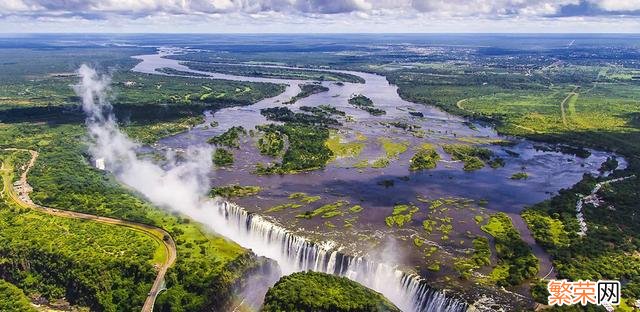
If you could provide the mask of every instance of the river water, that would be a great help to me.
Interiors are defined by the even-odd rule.
[[[237,152],[234,166],[225,170],[218,170],[214,178],[216,184],[236,183],[267,186],[259,202],[245,201],[252,208],[260,209],[272,204],[269,200],[292,192],[316,193],[320,190],[340,193],[340,197],[370,204],[372,208],[385,207],[421,195],[431,198],[450,196],[487,200],[487,208],[514,213],[520,211],[524,206],[534,204],[548,198],[560,189],[572,186],[586,173],[597,174],[601,163],[611,154],[591,149],[591,156],[584,158],[552,151],[536,149],[538,144],[525,140],[500,136],[491,128],[476,124],[472,127],[463,119],[430,106],[408,102],[398,96],[396,86],[389,84],[383,76],[363,72],[340,71],[365,78],[366,83],[345,83],[341,86],[330,82],[322,82],[331,90],[301,99],[288,107],[294,111],[301,106],[316,106],[327,103],[353,116],[355,122],[345,122],[341,130],[348,141],[356,133],[364,134],[368,139],[360,158],[340,159],[328,165],[326,169],[295,175],[257,176],[251,173],[256,162],[266,160],[249,145]],[[251,129],[256,125],[268,123],[260,113],[260,109],[277,106],[299,93],[299,84],[310,81],[261,78],[229,75],[192,70],[178,61],[163,57],[177,52],[169,49],[153,55],[135,56],[142,61],[132,70],[143,73],[160,74],[156,69],[166,68],[206,75],[210,78],[286,84],[288,88],[281,94],[248,106],[225,108],[207,115],[206,123],[189,131],[163,139],[159,142],[160,147],[181,148],[205,143],[208,138],[222,133],[234,125]],[[353,164],[363,159],[374,160],[383,153],[377,141],[378,137],[387,137],[399,142],[408,142],[413,147],[425,142],[437,145],[443,143],[477,143],[492,150],[495,155],[505,159],[507,165],[498,169],[486,168],[472,172],[461,171],[462,163],[451,162],[449,157],[442,149],[437,150],[444,160],[435,169],[422,172],[408,172],[408,161],[413,154],[412,149],[402,154],[386,168],[361,170],[354,174]],[[375,117],[346,103],[353,94],[362,94],[372,99],[376,106],[385,110],[387,115]],[[398,121],[420,126],[427,133],[423,139],[405,131],[391,127],[384,123]],[[383,192],[376,184],[382,180],[408,176],[408,181],[395,182],[398,186]],[[512,180],[511,175],[524,169],[530,177],[525,180]],[[507,147],[487,143],[499,140],[510,140],[515,145]],[[422,113],[424,117],[410,116],[409,111]],[[214,120],[220,125],[214,128],[206,126]],[[620,157],[621,166],[626,165]]]
[[[420,200],[450,199],[467,200],[474,209],[453,209],[447,214],[455,219],[449,241],[433,243],[443,250],[463,253],[469,245],[468,234],[482,235],[481,229],[472,222],[466,222],[482,211],[503,211],[515,217],[526,206],[545,200],[560,189],[569,187],[579,181],[585,173],[598,174],[598,169],[610,154],[592,150],[587,158],[536,148],[539,144],[521,139],[499,136],[494,129],[478,124],[474,124],[430,106],[408,102],[398,96],[397,87],[388,83],[384,76],[368,73],[348,71],[336,71],[362,77],[366,83],[346,83],[320,82],[330,90],[304,98],[287,107],[295,111],[302,106],[330,105],[352,116],[352,120],[340,119],[343,124],[338,130],[343,140],[354,141],[356,136],[366,137],[365,147],[359,157],[338,159],[330,163],[324,169],[292,175],[257,176],[252,173],[256,163],[274,161],[258,154],[254,138],[245,138],[241,148],[234,152],[235,160],[232,167],[217,170],[211,177],[213,185],[225,185],[234,183],[263,186],[259,196],[236,199],[237,203],[249,212],[258,212],[273,223],[282,224],[287,230],[320,240],[327,239],[349,247],[352,254],[365,253],[372,248],[388,256],[387,241],[391,234],[399,234],[393,237],[393,252],[404,256],[391,257],[393,263],[409,266],[419,266],[424,260],[407,239],[397,241],[397,237],[415,238],[423,220],[430,213]],[[206,122],[186,132],[162,139],[156,147],[162,149],[184,149],[188,147],[207,144],[206,140],[234,126],[252,129],[257,125],[269,123],[260,113],[261,108],[280,106],[300,91],[299,85],[309,81],[238,76],[193,70],[168,56],[181,53],[179,49],[163,48],[157,54],[134,56],[142,61],[133,68],[135,72],[163,75],[156,69],[169,68],[217,79],[285,84],[287,89],[280,95],[265,99],[249,106],[225,108],[212,113],[206,112]],[[408,168],[409,160],[415,152],[414,148],[423,143],[430,143],[436,146],[451,143],[469,143],[481,145],[506,161],[505,167],[495,169],[487,167],[473,172],[463,172],[461,163],[455,162],[438,146],[437,150],[443,159],[435,169],[421,172],[410,172]],[[348,229],[334,226],[346,220],[346,216],[326,221],[294,218],[299,212],[266,213],[268,208],[291,201],[288,196],[294,192],[301,192],[322,197],[313,207],[341,200],[364,207],[366,212],[357,216],[357,221]],[[385,168],[354,168],[355,164],[364,160],[371,162],[385,154],[378,142],[380,138],[388,138],[397,142],[406,142],[410,148]],[[383,222],[396,203],[413,203],[421,208],[407,228],[397,232],[390,231]],[[348,99],[355,94],[362,94],[372,99],[376,107],[383,109],[388,113],[382,116],[373,116],[348,104]],[[418,126],[423,130],[423,136],[390,126],[388,122],[402,122]],[[511,174],[525,170],[530,177],[525,180],[512,180]],[[405,310],[423,311],[425,309],[408,307],[406,302],[401,304]],[[513,142],[507,146],[490,143],[504,140]],[[354,239],[359,234],[370,236],[373,240]],[[523,223],[516,222],[522,232],[527,230]],[[461,307],[454,302],[450,308],[455,311]],[[213,121],[218,122],[217,128],[207,126]],[[385,181],[393,181],[393,186],[383,185]],[[620,166],[625,166],[624,160],[619,157]],[[409,114],[418,111],[421,117]],[[278,242],[274,248],[286,243]]]

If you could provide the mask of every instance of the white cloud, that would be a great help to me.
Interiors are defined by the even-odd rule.
[[[431,12],[442,15],[461,16],[474,16],[479,15],[510,16],[514,15],[535,16],[541,16],[554,14],[558,12],[563,6],[571,4],[579,4],[579,0],[559,0],[555,1],[549,0],[412,0],[412,6],[416,9],[423,12]]]
[[[640,0],[0,0],[0,32],[51,31],[106,31],[110,29],[117,31],[170,32],[293,32],[383,32],[458,31],[461,26],[470,31],[581,31],[585,29],[594,29],[598,31],[616,31],[620,29],[628,30],[628,25],[637,25],[640,16],[631,14],[623,19],[613,14],[629,12],[640,10]],[[576,28],[570,23],[570,17],[588,17],[587,21],[592,25],[619,23],[624,25],[610,29],[598,28]],[[505,21],[538,26],[533,28],[508,29],[504,27]],[[574,7],[589,6],[589,15],[582,16]],[[564,28],[555,30],[547,25],[564,24]],[[294,25],[307,24],[304,30]],[[501,29],[489,25],[500,25]]]
[[[636,11],[640,10],[640,0],[590,0],[590,2],[596,5],[600,8],[606,11],[615,11],[619,12],[630,11]]]

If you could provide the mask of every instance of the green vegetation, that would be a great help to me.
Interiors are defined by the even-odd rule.
[[[513,285],[517,285],[530,278],[536,275],[538,271],[538,260],[532,253],[530,248],[521,238],[519,233],[513,225],[510,218],[504,213],[500,212],[492,215],[486,224],[482,226],[482,230],[488,233],[494,238],[496,251],[498,259],[498,265],[494,270],[491,275],[492,280],[501,286]]]
[[[296,192],[289,195],[288,198],[291,200],[295,200],[295,202],[286,203],[274,206],[265,211],[268,212],[278,212],[282,211],[286,209],[297,209],[302,207],[314,203],[322,198],[319,196],[310,196],[305,193],[301,192]],[[311,212],[307,212],[303,215],[295,216],[299,218],[304,217],[312,218]]]
[[[479,267],[475,262],[475,261],[471,259],[461,258],[457,258],[455,259],[454,260],[453,267],[455,271],[459,274],[461,278],[466,279],[470,279],[474,270],[478,269]]]
[[[50,47],[39,49],[0,49],[3,64],[0,76],[0,148],[24,148],[37,150],[40,155],[29,176],[29,182],[34,187],[33,200],[42,205],[151,224],[164,228],[175,238],[179,257],[166,276],[167,290],[159,294],[155,307],[159,311],[183,311],[222,310],[243,272],[252,270],[258,261],[240,247],[218,236],[206,233],[201,226],[181,216],[162,211],[141,199],[138,194],[119,184],[109,173],[96,170],[89,165],[83,114],[76,106],[79,100],[69,85],[77,83],[78,78],[74,73],[81,63],[94,64],[104,72],[112,72],[112,89],[117,97],[111,100],[122,129],[130,136],[143,143],[153,143],[162,137],[180,132],[202,122],[202,111],[237,105],[247,105],[281,93],[285,85],[140,74],[127,71],[138,62],[129,56],[155,52],[154,48],[102,47],[66,48]],[[33,212],[17,211],[3,206],[0,210],[0,246],[2,275],[30,295],[35,294],[50,298],[65,296],[67,300],[100,311],[130,311],[139,310],[155,276],[152,265],[161,255],[138,232],[117,230],[87,222],[80,222],[39,215]]]
[[[553,248],[568,247],[570,241],[569,239],[570,235],[565,229],[565,227],[562,221],[544,214],[543,212],[531,209],[528,209],[522,212],[522,216],[529,226],[538,244],[548,248]]]
[[[263,189],[259,186],[242,186],[238,184],[233,184],[229,185],[213,187],[209,194],[211,197],[218,196],[229,198],[234,198],[252,196],[256,195]]]
[[[297,209],[303,206],[301,205],[303,204],[293,203],[285,203],[287,204],[283,204],[275,206],[274,206],[266,210],[265,212],[269,213],[274,212],[278,212],[287,209]]]
[[[329,91],[329,88],[325,87],[320,84],[313,83],[311,84],[303,84],[299,85],[301,90],[297,95],[293,97],[288,101],[284,102],[284,104],[293,104],[299,100],[300,99],[311,96],[311,95],[315,94]]]
[[[276,127],[270,126],[263,126],[259,128],[264,134],[258,139],[257,144],[259,150],[262,155],[265,155],[275,157],[281,154],[285,146],[285,139],[282,133],[277,130]]]
[[[360,311],[364,312],[401,311],[380,294],[344,277],[339,277],[327,274],[314,272],[301,272],[282,277],[266,294],[263,312],[282,312],[286,311],[295,312],[299,311],[336,312]]]
[[[396,226],[399,227],[403,227],[407,223],[412,222],[413,216],[419,209],[417,206],[404,204],[398,204],[393,207],[392,215],[386,217],[385,222],[388,227],[392,227]]]
[[[220,107],[234,105],[247,105],[268,97],[274,96],[284,91],[284,86],[266,83],[240,82],[224,80],[218,80],[150,75],[127,72],[116,72],[112,78],[113,93],[119,94],[113,105],[143,106],[160,104],[181,105],[200,105],[210,107]],[[0,88],[0,103],[3,109],[16,108],[57,106],[74,105],[78,100],[69,85],[76,83],[78,78],[74,74],[55,76],[44,74],[39,74],[28,78],[15,78],[5,79],[0,77],[3,84]],[[69,70],[74,72],[77,67]]]
[[[522,215],[538,243],[552,256],[558,277],[572,280],[585,279],[615,279],[629,281],[622,286],[623,297],[634,300],[640,298],[640,260],[636,255],[639,247],[638,239],[640,232],[637,227],[638,217],[633,213],[637,211],[638,190],[640,190],[640,179],[634,178],[606,185],[597,193],[604,201],[598,208],[586,204],[583,210],[588,229],[585,236],[576,235],[580,228],[575,216],[575,206],[578,198],[577,194],[589,194],[598,180],[587,175],[583,180],[572,188],[560,191],[559,195],[523,211]]]
[[[294,113],[285,107],[273,107],[275,108],[262,109],[261,113],[269,119],[286,122],[284,125],[270,125],[262,128],[279,133],[287,138],[288,144],[287,150],[285,151],[281,162],[268,166],[257,164],[255,173],[259,174],[286,174],[312,170],[323,168],[333,156],[332,152],[324,143],[329,139],[330,133],[326,123],[332,124],[337,121],[323,117],[300,113]]]
[[[601,166],[598,170],[602,173],[615,170],[618,166],[619,164],[615,156],[611,156],[607,158],[607,159]]]
[[[505,166],[505,162],[503,158],[497,157],[488,162],[491,168],[495,169],[500,168]]]
[[[531,294],[534,300],[539,303],[548,304],[548,297],[550,294],[547,288],[548,284],[547,280],[538,279],[538,280],[533,281],[531,284]]]
[[[422,170],[431,169],[435,168],[440,157],[433,146],[425,142],[418,150],[415,155],[411,158],[410,163],[409,170],[415,171]]]
[[[442,146],[445,152],[451,155],[452,159],[461,161],[464,163],[464,167],[463,167],[465,171],[472,171],[477,170],[483,168],[485,164],[484,162],[489,160],[493,154],[489,149],[469,145],[461,144],[446,144]]]
[[[474,252],[471,259],[479,266],[486,265],[490,265],[491,263],[490,259],[491,255],[491,251],[489,241],[486,237],[478,237],[472,241],[473,249],[474,247]]]
[[[403,153],[408,149],[409,143],[407,142],[395,142],[388,138],[381,137],[379,140],[383,150],[384,150],[387,158],[390,159],[395,158],[399,155]]]
[[[329,138],[329,132],[326,128],[296,124],[286,124],[283,126],[277,126],[280,132],[286,135],[288,139],[289,145],[282,158],[282,162],[268,167],[263,167],[259,163],[255,171],[259,174],[274,174],[272,173],[282,174],[293,173],[323,168],[333,155],[324,143]]]
[[[381,158],[374,160],[374,161],[371,165],[372,168],[383,168],[387,167],[390,163],[390,161],[386,158]]]
[[[363,79],[354,75],[324,71],[316,71],[301,69],[280,68],[261,66],[250,66],[239,64],[222,64],[193,62],[185,63],[189,68],[202,71],[245,76],[284,79],[297,79],[306,80],[329,81],[339,81],[357,83],[364,83]]]
[[[20,168],[30,157],[26,152],[3,152],[1,153],[3,172],[3,198],[0,202],[0,261],[0,275],[18,286],[30,295],[41,296],[50,301],[64,298],[73,304],[108,311],[140,309],[155,277],[154,264],[164,260],[155,256],[165,248],[152,238],[136,230],[73,219],[49,216],[30,209],[21,207],[11,200],[8,189],[21,171],[12,168]]]
[[[327,116],[329,115],[346,116],[346,113],[332,106],[323,104],[323,105],[316,106],[312,107],[306,106],[301,106],[299,109],[302,111],[311,113],[315,115]]]
[[[140,142],[148,144],[155,143],[160,138],[180,133],[188,130],[197,125],[202,123],[205,119],[199,115],[197,116],[185,117],[172,120],[157,122],[152,124],[138,123],[127,124],[123,131],[130,137]]]
[[[338,121],[330,117],[329,114],[323,113],[315,113],[311,114],[301,113],[295,113],[287,107],[272,107],[268,108],[261,109],[261,114],[269,120],[278,121],[288,123],[298,123],[302,124],[320,126],[335,125],[339,125]]]
[[[441,268],[440,263],[436,262],[436,263],[431,264],[426,268],[429,270],[435,272],[439,272]]]
[[[510,179],[515,180],[525,180],[529,178],[529,175],[525,172],[516,172],[518,173],[514,173],[510,178]]]
[[[242,135],[246,135],[247,131],[241,126],[233,126],[222,134],[211,138],[206,142],[219,146],[223,146],[231,148],[239,148],[240,138]]]
[[[23,291],[12,284],[0,278],[0,311],[11,312],[36,312],[36,309],[31,306],[29,298],[25,295]]]
[[[390,165],[391,160],[397,158],[401,154],[407,151],[409,144],[408,142],[396,142],[388,138],[380,137],[378,140],[386,156],[375,159],[371,165],[372,168],[384,168]],[[356,164],[356,167],[365,167],[369,165],[368,161]]]
[[[564,58],[562,66],[548,66],[536,63],[525,75],[518,64],[531,64],[532,53],[503,55],[480,59],[453,67],[450,62],[394,71],[386,73],[388,80],[399,86],[399,94],[405,99],[438,106],[450,112],[493,123],[502,134],[521,136],[538,141],[561,144],[558,151],[574,154],[580,157],[589,156],[584,147],[619,152],[630,162],[629,169],[613,176],[640,174],[638,156],[640,152],[640,125],[637,113],[640,109],[640,85],[631,78],[638,75],[629,63],[612,67],[612,63],[625,63],[625,58],[600,50],[598,59]],[[574,213],[578,194],[589,194],[596,180],[586,175],[582,182],[547,201],[525,210],[522,214],[537,242],[551,255],[558,278],[573,280],[586,279],[617,279],[630,281],[623,286],[623,296],[630,299],[640,299],[640,259],[634,255],[639,248],[640,233],[638,229],[637,204],[640,200],[638,179],[631,179],[607,186],[597,195],[606,198],[599,207],[586,206],[584,213],[588,228],[587,236],[576,235],[580,229]],[[533,284],[532,291],[539,302],[546,300],[544,285]],[[601,169],[603,173],[617,167],[613,160],[607,160]],[[497,270],[494,276],[504,275],[505,270]],[[496,66],[496,59],[506,64]],[[564,53],[555,50],[554,57]],[[565,146],[575,146],[572,151]]]
[[[305,204],[310,204],[317,201],[321,199],[321,197],[319,196],[310,196],[305,193],[300,192],[296,192],[289,195],[289,199],[294,199]]]
[[[162,311],[169,310],[173,307],[181,307],[188,310],[196,310],[205,306],[219,306],[228,300],[227,295],[235,280],[223,276],[250,268],[251,261],[241,266],[232,263],[247,253],[243,249],[223,238],[210,234],[205,234],[199,225],[181,217],[169,214],[155,208],[143,201],[134,193],[121,186],[110,176],[91,167],[85,157],[85,130],[81,124],[62,124],[54,125],[25,123],[12,125],[0,125],[0,147],[36,148],[40,155],[29,176],[29,182],[34,188],[31,198],[37,203],[54,208],[67,209],[161,226],[173,235],[179,253],[175,264],[166,276],[168,290],[158,296],[156,307]],[[64,231],[59,234],[45,235],[34,233],[24,237],[30,239],[47,239],[44,243],[24,242],[23,253],[17,253],[12,249],[10,254],[35,256],[37,261],[43,261],[56,267],[39,266],[49,272],[58,272],[62,267],[64,274],[75,281],[87,281],[87,291],[97,291],[104,288],[115,292],[129,294],[130,296],[120,295],[118,305],[140,307],[156,274],[151,271],[146,288],[141,286],[145,283],[119,281],[120,271],[129,272],[142,279],[144,275],[124,267],[134,267],[124,263],[111,265],[118,273],[96,276],[89,278],[69,276],[70,269],[78,274],[92,274],[101,270],[83,269],[84,261],[90,261],[87,265],[100,266],[111,262],[101,262],[77,251],[87,244],[87,237],[107,239],[128,233],[118,229],[111,229],[116,233],[106,236],[96,233],[84,233],[77,248],[59,248],[68,251],[73,255],[84,256],[85,260],[70,260],[55,253],[56,249],[52,249],[51,257],[42,257],[50,249],[38,250],[29,249],[49,246],[52,238],[58,238],[61,244],[71,242],[66,230],[77,226],[56,226],[55,230]],[[33,288],[38,287],[38,292],[45,293],[46,287],[50,287],[57,294],[62,290],[71,291],[66,283],[53,287],[41,283],[36,278]],[[68,300],[80,295],[85,296],[88,306],[112,305],[108,298],[102,301],[85,294],[67,295]],[[126,239],[118,239],[106,251],[130,246],[138,248],[139,244],[122,244]],[[41,228],[48,222],[53,222],[53,218],[49,217],[35,223],[34,230]],[[16,276],[28,276],[18,266],[14,266]],[[98,295],[116,299],[111,292],[101,291]],[[152,268],[147,260],[155,257],[152,252],[144,262],[146,267]],[[114,261],[120,259],[109,253],[104,256]],[[18,244],[19,240],[1,240]],[[138,257],[133,256],[128,260],[139,261]],[[140,288],[130,289],[128,285],[135,285]],[[103,250],[94,247],[91,252]],[[20,226],[23,234],[27,227]],[[234,272],[226,268],[233,265]],[[20,282],[15,283],[25,290]],[[136,308],[124,308],[128,311]]]
[[[327,148],[331,150],[333,154],[333,158],[350,157],[358,157],[364,148],[365,144],[361,142],[356,141],[352,142],[343,142],[343,138],[335,131],[331,131],[329,137],[325,143]]]
[[[369,98],[363,95],[354,95],[347,101],[352,105],[367,112],[371,115],[376,116],[386,115],[386,111],[374,107],[373,101]]]
[[[221,148],[217,148],[214,153],[213,157],[213,161],[215,165],[221,167],[225,166],[232,165],[234,161],[234,158],[233,153],[225,149]]]
[[[319,215],[323,218],[331,218],[337,216],[343,216],[344,212],[340,209],[349,203],[340,199],[339,201],[321,206],[311,211],[306,211],[305,213],[295,216],[298,218],[303,218],[310,219],[314,217]]]

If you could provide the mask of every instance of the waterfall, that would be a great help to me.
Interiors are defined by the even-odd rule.
[[[301,271],[314,271],[343,276],[360,283],[382,294],[402,310],[408,312],[447,311],[454,312],[467,310],[467,304],[461,300],[448,296],[443,292],[430,287],[419,275],[406,273],[388,264],[374,262],[361,257],[353,257],[339,252],[332,243],[318,244],[296,235],[258,215],[249,213],[237,205],[224,201],[220,201],[216,204],[219,215],[225,219],[228,226],[227,231],[233,232],[231,238],[239,244],[250,249],[258,255],[273,259],[280,265],[283,275]]]

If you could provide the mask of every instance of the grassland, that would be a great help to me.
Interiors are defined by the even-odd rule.
[[[329,137],[325,143],[327,147],[331,150],[333,154],[333,158],[341,158],[346,157],[357,158],[365,147],[365,143],[359,141],[355,141],[345,142],[344,138],[336,131],[331,131]]]
[[[296,217],[301,218],[305,218],[310,219],[316,216],[320,216],[322,218],[330,218],[344,215],[344,213],[341,209],[349,203],[341,200],[333,203],[323,205],[317,208],[310,211],[306,211],[305,213],[297,215]]]
[[[453,113],[493,123],[499,131],[505,134],[521,136],[537,140],[608,149],[631,155],[637,154],[640,150],[640,132],[637,122],[637,113],[640,108],[640,84],[632,80],[622,80],[602,74],[608,70],[630,72],[626,70],[595,66],[577,66],[569,65],[559,68],[535,70],[529,75],[498,68],[488,71],[472,65],[445,67],[435,67],[387,72],[388,79],[399,86],[399,93],[404,99],[437,106]]]

